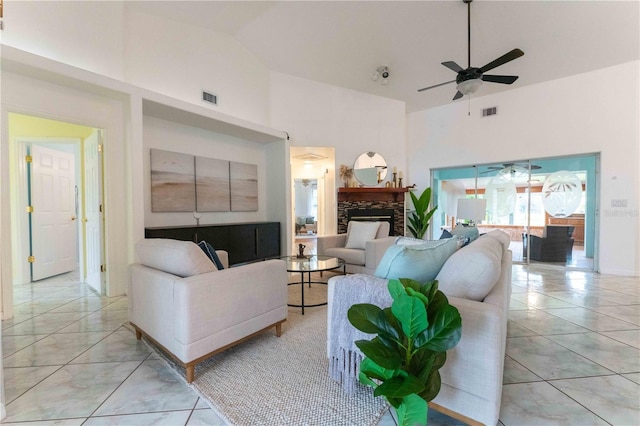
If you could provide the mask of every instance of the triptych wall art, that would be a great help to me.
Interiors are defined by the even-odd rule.
[[[257,165],[215,159],[155,149],[151,149],[151,212],[223,212],[258,211],[258,184]]]

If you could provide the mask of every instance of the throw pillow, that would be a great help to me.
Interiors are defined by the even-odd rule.
[[[444,229],[440,237],[440,239],[446,239],[451,238],[454,236],[448,230]]]
[[[497,239],[487,236],[479,239],[472,244],[459,250],[448,259],[436,277],[439,283],[439,289],[448,296],[458,297],[472,300],[481,301],[487,296],[500,277],[503,251],[502,243]]]
[[[346,240],[345,248],[358,249],[365,249],[367,241],[375,239],[378,230],[379,224],[378,222],[352,221],[348,227],[347,242]]]
[[[446,261],[457,249],[457,240],[453,238],[444,240],[426,241],[422,244],[412,245],[393,245],[387,249],[374,274],[375,276],[389,279],[410,278],[423,283],[434,279]]]
[[[197,244],[207,256],[215,265],[218,270],[225,269],[217,254],[213,246],[209,243],[205,241],[202,241]]]
[[[196,244],[191,241],[184,241],[169,239],[154,238],[139,240],[135,246],[136,255],[139,263],[152,268],[182,277],[186,277],[211,272],[216,270],[214,265]]]
[[[452,235],[457,237],[468,238],[470,243],[479,237],[479,233],[478,228],[474,226],[469,226],[457,225],[451,232]]]

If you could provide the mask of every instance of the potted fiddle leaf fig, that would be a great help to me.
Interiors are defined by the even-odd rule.
[[[381,308],[371,304],[354,304],[348,311],[348,319],[353,326],[364,333],[377,334],[372,340],[361,340],[354,342],[365,356],[360,366],[359,382],[374,388],[374,396],[382,396],[394,407],[400,426],[426,425],[427,420],[428,404],[439,393],[441,385],[439,370],[445,363],[447,350],[456,346],[461,337],[461,318],[457,308],[449,304],[445,295],[438,289],[438,281],[432,281],[421,284],[413,279],[388,280],[388,290],[393,300],[391,307]]]
[[[429,211],[429,206],[431,199],[432,191],[430,187],[427,187],[418,198],[411,190],[409,193],[414,207],[414,211],[410,215],[408,219],[409,221],[408,229],[415,238],[422,239],[429,226],[429,221],[439,206],[436,206]]]

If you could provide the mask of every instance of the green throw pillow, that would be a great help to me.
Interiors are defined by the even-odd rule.
[[[374,274],[375,276],[388,279],[409,278],[422,282],[433,280],[436,276],[446,261],[458,249],[458,243],[456,238],[430,241],[424,241],[424,244],[412,245],[392,245],[385,253]]]

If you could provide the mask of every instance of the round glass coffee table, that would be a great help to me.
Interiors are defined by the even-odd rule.
[[[343,267],[343,273],[346,274],[345,260],[336,257],[317,255],[307,255],[301,258],[296,256],[290,256],[280,257],[285,260],[288,272],[297,272],[301,274],[300,278],[300,282],[292,282],[287,285],[300,285],[301,289],[301,305],[291,304],[287,306],[296,307],[301,307],[303,316],[305,307],[314,307],[327,305],[327,302],[315,304],[305,304],[304,299],[304,293],[305,283],[310,289],[312,284],[316,284],[327,285],[327,282],[319,281],[311,281],[311,273],[333,270]]]

